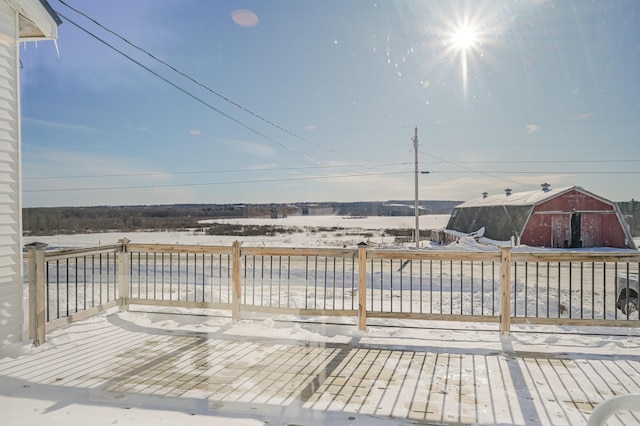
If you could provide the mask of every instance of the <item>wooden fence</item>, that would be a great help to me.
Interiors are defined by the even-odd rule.
[[[499,333],[508,333],[512,324],[619,326],[639,327],[636,292],[640,253],[633,251],[550,251],[530,252],[501,248],[475,252],[440,249],[418,250],[414,249],[394,250],[369,249],[362,243],[357,249],[244,247],[237,241],[232,247],[149,244],[135,244],[124,238],[118,244],[77,250],[46,251],[46,245],[35,243],[28,246],[28,276],[30,296],[30,336],[37,343],[44,342],[45,330],[118,306],[124,311],[131,305],[146,305],[230,310],[233,320],[240,320],[244,311],[317,317],[338,316],[357,317],[358,329],[365,330],[368,318],[498,322]],[[627,297],[620,301],[621,290]]]

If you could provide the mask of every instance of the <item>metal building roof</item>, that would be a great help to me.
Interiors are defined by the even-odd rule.
[[[524,192],[512,193],[508,196],[506,193],[473,199],[459,205],[455,208],[487,207],[492,206],[530,206],[539,204],[571,190],[575,189],[593,196],[593,194],[589,193],[579,186],[543,190],[537,190]]]

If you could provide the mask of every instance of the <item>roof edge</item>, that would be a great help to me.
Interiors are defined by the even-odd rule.
[[[49,4],[47,0],[39,0],[41,4],[49,14],[51,17],[55,22],[57,26],[61,25],[63,22],[51,5]]]
[[[525,206],[527,205],[536,206],[550,199],[567,193],[573,190],[583,193],[610,205],[616,205],[612,201],[586,190],[582,186],[575,185],[569,187],[555,188],[547,191],[539,190],[516,192],[509,195],[503,194],[498,194],[486,197],[478,197],[467,201],[458,205],[454,208],[486,207],[491,206]]]

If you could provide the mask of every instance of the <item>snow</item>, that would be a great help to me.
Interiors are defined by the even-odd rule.
[[[87,425],[223,424],[227,425],[304,424],[400,425],[417,423],[520,424],[584,424],[598,403],[617,394],[640,393],[640,329],[633,328],[573,327],[512,325],[512,335],[500,337],[495,324],[370,319],[367,331],[358,331],[353,318],[326,318],[323,325],[292,316],[266,316],[244,313],[241,321],[233,323],[223,311],[205,317],[195,310],[135,307],[136,312],[111,312],[52,331],[43,346],[13,345],[0,349],[0,407],[3,413],[2,425]],[[244,246],[353,246],[364,239],[384,247],[394,242],[376,231],[392,227],[414,227],[414,218],[345,218],[324,216],[277,219],[224,219],[228,223],[255,223],[305,227],[302,232],[271,237],[241,238]],[[38,240],[54,247],[74,247],[114,243],[123,236],[136,243],[166,243],[228,245],[239,237],[219,237],[190,232],[113,233],[25,238],[25,244]],[[182,377],[200,378],[200,368],[208,368],[205,386],[193,386],[178,395],[175,383],[159,384],[165,361]],[[468,236],[449,249],[494,250]],[[443,227],[449,216],[421,217],[421,228]],[[640,415],[627,413],[611,419],[610,424],[638,423]],[[311,227],[335,227],[342,230],[312,232]],[[306,367],[294,373],[297,365]]]
[[[521,206],[535,205],[569,191],[574,189],[582,192],[586,192],[583,188],[575,186],[573,187],[555,188],[545,191],[537,190],[507,194],[505,193],[484,197],[476,198],[462,203],[457,207],[473,207],[492,206],[496,205]]]
[[[201,223],[212,222],[246,225],[267,225],[297,228],[299,232],[283,232],[276,237],[254,236],[245,237],[229,236],[208,236],[202,230],[157,232],[132,232],[122,233],[114,232],[87,234],[62,235],[43,237],[24,237],[24,243],[41,242],[48,244],[50,248],[68,248],[117,243],[118,239],[127,237],[133,243],[213,245],[230,246],[235,240],[241,240],[244,247],[267,246],[304,247],[354,247],[363,240],[371,246],[395,246],[394,237],[382,235],[384,229],[415,229],[415,217],[409,216],[370,217],[320,216],[289,216],[280,219],[262,218],[213,219],[200,221]],[[444,228],[448,222],[450,215],[422,215],[419,220],[421,230]],[[427,241],[423,241],[422,246],[427,247],[431,244]]]
[[[275,219],[269,218],[244,218],[203,220],[199,223],[211,223],[248,224],[276,225],[285,226],[303,226],[323,227],[356,228],[377,230],[389,228],[402,228],[415,229],[415,216],[345,216],[325,215],[323,216],[289,216]],[[437,229],[446,226],[450,215],[421,215],[419,218],[420,229]]]
[[[640,334],[635,330],[590,329],[587,334],[551,327],[532,331],[523,326],[510,336],[502,337],[488,325],[461,323],[409,323],[405,326],[382,322],[361,333],[353,325],[307,323],[278,317],[246,319],[233,324],[227,317],[202,317],[141,311],[98,316],[52,332],[47,343],[37,348],[24,345],[22,353],[0,358],[0,401],[4,425],[46,424],[50,425],[113,424],[125,425],[166,424],[202,425],[305,424],[401,425],[414,423],[529,424],[584,424],[597,402],[614,395],[640,392]],[[156,384],[165,368],[176,376],[197,379],[203,367],[210,375],[204,386],[193,386],[180,393],[173,383]],[[627,414],[609,424],[628,424],[639,420]]]

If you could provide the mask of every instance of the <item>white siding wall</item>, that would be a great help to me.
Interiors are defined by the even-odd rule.
[[[15,343],[22,341],[22,284],[20,204],[19,169],[19,121],[18,80],[17,15],[6,1],[0,1],[0,344]]]

